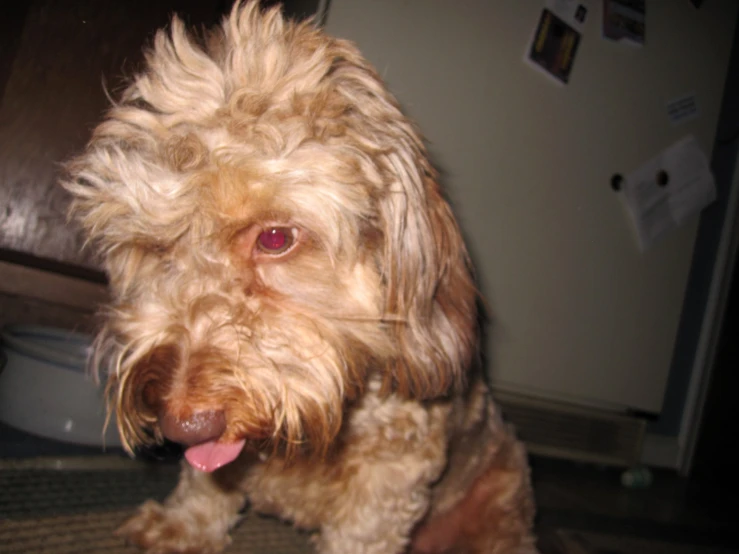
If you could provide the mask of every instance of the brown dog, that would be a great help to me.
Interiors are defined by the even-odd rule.
[[[476,292],[459,229],[442,195],[420,137],[376,74],[351,43],[330,38],[309,23],[286,22],[276,8],[263,13],[252,3],[236,5],[222,26],[198,43],[175,17],[170,33],[158,33],[143,73],[137,76],[97,130],[86,152],[71,164],[66,188],[75,195],[74,212],[102,252],[114,295],[107,323],[97,342],[98,359],[110,359],[109,398],[127,448],[167,438],[187,446],[180,484],[163,505],[149,501],[121,528],[121,534],[151,552],[221,552],[247,498],[255,509],[291,520],[299,527],[317,530],[316,545],[319,552],[344,554],[418,552],[533,553],[533,507],[525,451],[502,421],[474,364],[477,350]]]

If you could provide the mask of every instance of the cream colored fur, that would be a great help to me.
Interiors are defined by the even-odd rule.
[[[263,13],[255,3],[237,4],[219,28],[199,39],[189,36],[178,19],[156,36],[145,66],[95,132],[86,152],[70,164],[66,187],[75,197],[72,210],[102,254],[114,295],[98,340],[96,364],[109,363],[108,392],[127,449],[161,440],[168,430],[163,421],[192,422],[202,413],[220,413],[226,421],[218,442],[247,441],[239,459],[210,474],[184,466],[178,487],[163,505],[148,501],[119,532],[149,552],[219,552],[229,543],[228,533],[247,497],[254,508],[316,531],[316,550],[325,553],[535,552],[531,530],[533,511],[525,453],[499,416],[475,367],[477,340],[476,294],[464,244],[418,133],[374,71],[350,43],[328,37],[308,23],[286,22],[276,8]],[[265,231],[288,236],[285,252],[264,248]]]

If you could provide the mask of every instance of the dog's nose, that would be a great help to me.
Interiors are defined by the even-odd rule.
[[[187,446],[191,446],[220,438],[226,428],[226,419],[223,410],[207,410],[193,413],[190,417],[183,420],[165,412],[159,416],[159,426],[164,437],[171,441]]]

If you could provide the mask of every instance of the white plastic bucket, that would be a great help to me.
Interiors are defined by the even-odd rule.
[[[11,325],[5,327],[0,334],[0,343],[5,356],[5,365],[0,371],[0,421],[10,426],[32,434],[65,442],[90,446],[121,446],[114,419],[104,433],[105,409],[102,386],[96,385],[86,371],[86,363],[92,340],[91,336],[51,327],[30,325]]]

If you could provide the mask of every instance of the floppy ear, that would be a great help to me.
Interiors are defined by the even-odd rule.
[[[468,255],[460,232],[449,205],[442,196],[435,175],[420,141],[415,135],[411,145],[398,136],[399,149],[384,155],[398,179],[381,203],[381,215],[384,227],[384,243],[383,266],[386,282],[386,314],[400,318],[392,324],[400,355],[388,377],[392,379],[392,389],[407,397],[430,398],[443,395],[462,382],[477,347],[477,292],[471,273]]]
[[[341,116],[331,120],[341,128],[340,139],[343,146],[351,144],[354,154],[363,158],[366,179],[377,187],[378,222],[383,238],[383,246],[378,259],[385,288],[385,313],[398,353],[384,377],[384,392],[394,391],[406,397],[431,398],[444,395],[461,383],[476,351],[478,342],[477,291],[472,277],[469,259],[459,228],[448,204],[441,194],[436,173],[429,161],[424,144],[414,125],[403,115],[395,98],[389,93],[379,77],[351,43],[336,39],[331,45],[332,65],[326,77],[338,99],[333,112]]]

